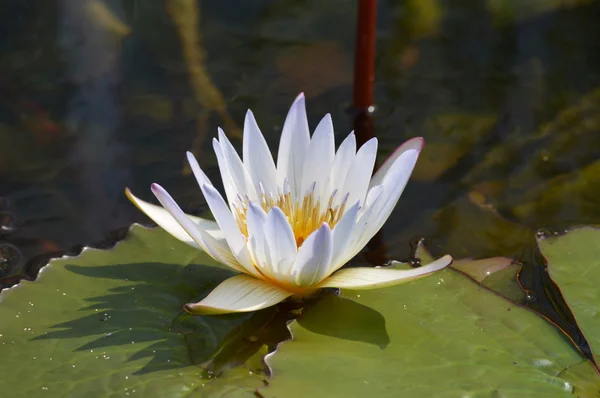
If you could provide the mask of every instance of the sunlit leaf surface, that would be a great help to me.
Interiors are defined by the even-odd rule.
[[[548,271],[552,279],[558,284],[565,299],[585,337],[595,354],[596,359],[600,351],[600,292],[598,285],[600,281],[600,229],[589,227],[573,229],[564,235],[538,239],[538,243],[542,252],[548,263]]]
[[[303,317],[290,325],[293,340],[282,344],[276,354],[269,358],[274,376],[269,387],[261,391],[267,397],[342,396],[411,396],[454,397],[458,396],[547,397],[569,396],[581,387],[560,377],[562,371],[585,361],[556,328],[531,311],[514,305],[497,295],[480,287],[470,279],[450,268],[431,277],[405,285],[383,290],[362,292],[343,291],[341,298],[332,297],[307,310]],[[336,307],[335,323],[321,314],[325,309]],[[598,387],[598,377],[592,373],[580,380]],[[571,376],[570,381],[577,382],[577,377]]]
[[[189,317],[181,314],[181,305],[200,298],[231,273],[218,267],[205,255],[186,246],[159,229],[150,230],[134,225],[125,241],[108,251],[87,249],[78,257],[53,260],[41,273],[36,283],[24,282],[0,294],[0,392],[12,391],[10,397],[53,396],[57,397],[84,396],[122,397],[127,395],[153,397],[223,396],[230,394],[251,396],[256,388],[262,385],[261,369],[250,369],[244,366],[223,371],[218,378],[213,378],[200,366],[213,359],[215,351],[228,333],[249,316]]]

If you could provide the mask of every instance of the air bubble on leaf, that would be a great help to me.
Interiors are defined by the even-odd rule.
[[[565,381],[563,387],[565,391],[570,392],[572,393],[574,390],[574,386],[570,383]]]

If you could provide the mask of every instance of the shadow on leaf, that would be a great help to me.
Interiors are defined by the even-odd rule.
[[[280,342],[289,338],[289,331],[286,326],[287,322],[295,316],[294,309],[284,305],[253,313],[234,314],[213,316],[192,316],[182,311],[183,304],[200,300],[218,284],[234,273],[217,267],[194,264],[186,266],[161,263],[133,263],[128,264],[86,266],[67,264],[65,269],[76,274],[88,277],[95,288],[108,280],[114,280],[124,283],[106,289],[107,294],[85,298],[83,306],[76,311],[88,314],[79,318],[51,326],[51,331],[33,339],[40,340],[87,338],[88,342],[78,347],[75,351],[94,351],[102,355],[111,347],[131,350],[133,343],[141,347],[127,357],[127,362],[148,358],[148,362],[133,374],[142,374],[197,365],[206,371],[206,376],[220,375],[225,370],[244,365],[257,372],[269,371],[264,367],[263,357]]]
[[[149,372],[201,364],[206,361],[228,333],[249,318],[249,314],[236,314],[213,317],[195,317],[193,322],[188,321],[183,329],[178,325],[186,319],[181,310],[183,305],[200,299],[219,283],[234,273],[215,267],[192,264],[184,267],[180,265],[159,263],[133,263],[115,265],[95,266],[65,265],[66,269],[74,273],[97,279],[100,284],[103,278],[124,281],[123,285],[107,289],[108,294],[86,298],[87,305],[77,310],[89,314],[79,318],[51,326],[54,330],[35,338],[35,340],[60,339],[88,337],[89,341],[77,348],[77,351],[94,350],[102,353],[102,349],[142,343],[144,347],[129,357],[128,362],[143,358],[152,359],[136,373],[142,374]],[[197,336],[191,343],[185,336],[192,331]],[[96,312],[89,316],[90,309]]]
[[[363,342],[376,345],[383,350],[389,344],[390,340],[386,327],[384,317],[378,311],[351,300],[333,295],[329,295],[320,300],[305,311],[297,321],[305,328],[311,332],[347,340]]]

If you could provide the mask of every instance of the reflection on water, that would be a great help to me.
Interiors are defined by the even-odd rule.
[[[4,2],[0,9],[2,40],[0,44],[0,241],[0,287],[10,285],[21,275],[33,277],[43,255],[101,241],[112,231],[135,221],[148,221],[127,202],[122,192],[125,185],[149,199],[149,183],[159,180],[190,212],[202,212],[204,201],[184,166],[184,152],[192,148],[211,177],[217,177],[210,139],[221,125],[239,143],[239,126],[246,108],[252,108],[273,149],[290,101],[301,91],[306,91],[312,127],[325,112],[331,112],[340,137],[352,128],[351,113],[355,4],[346,0],[289,2],[249,1],[238,4],[192,0],[33,0]],[[599,223],[600,107],[599,3],[591,0],[534,1],[490,0],[481,2],[428,0],[424,1],[380,1],[378,25],[375,130],[384,157],[408,137],[422,134],[428,142],[413,179],[377,243],[359,261],[381,262],[385,258],[407,259],[414,238],[428,237],[431,251],[478,257],[497,255],[519,257],[532,238],[520,238],[541,227],[559,229],[577,223]]]
[[[130,32],[112,13],[122,13],[117,2],[113,2],[111,9],[107,9],[108,5],[98,0],[75,1],[61,0],[60,30],[58,34],[59,48],[65,60],[65,76],[72,89],[65,105],[65,116],[64,127],[66,134],[72,138],[73,142],[65,159],[67,166],[77,171],[73,177],[73,182],[77,184],[82,213],[80,229],[94,240],[100,239],[115,223],[105,215],[115,213],[115,208],[128,172],[128,166],[119,158],[124,158],[126,149],[116,138],[121,120],[118,93],[121,76],[120,69],[122,49],[122,39]]]

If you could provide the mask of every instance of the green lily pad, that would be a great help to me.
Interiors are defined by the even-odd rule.
[[[582,227],[570,231],[564,235],[538,239],[538,244],[542,253],[548,262],[548,271],[551,277],[558,285],[582,332],[595,355],[596,361],[600,352],[600,290],[598,290],[598,283],[600,276],[600,229],[589,227]]]
[[[430,277],[407,284],[385,289],[358,292],[343,290],[340,298],[333,297],[320,301],[289,327],[294,339],[281,344],[277,352],[267,359],[273,374],[269,387],[260,391],[265,397],[346,396],[376,396],[380,397],[417,396],[455,397],[460,396],[485,397],[499,396],[506,397],[568,397],[584,388],[589,391],[591,387],[570,384],[581,380],[576,372],[566,379],[559,377],[566,368],[586,362],[557,329],[528,309],[514,305],[497,295],[480,287],[471,279],[452,269],[446,269]],[[332,307],[336,307],[335,322],[322,315]],[[594,379],[585,378],[586,382],[596,388],[600,385],[597,375]],[[352,331],[339,325],[352,325]],[[371,319],[367,323],[358,319]]]
[[[517,274],[521,268],[521,264],[509,258],[503,257],[493,257],[495,258],[477,259],[468,259],[456,260],[452,263],[451,267],[456,270],[471,278],[476,282],[507,299],[518,304],[522,304],[525,299],[525,294],[518,283],[517,278]],[[435,259],[424,246],[423,241],[420,241],[416,248],[415,257],[420,259],[421,264],[429,263]]]
[[[110,250],[85,249],[80,256],[53,260],[44,268],[35,282],[24,281],[0,294],[0,381],[1,396],[19,397],[50,396],[60,397],[89,395],[111,397],[131,395],[151,397],[228,396],[253,396],[255,389],[263,384],[262,374],[249,367],[228,368],[221,365],[220,377],[215,377],[200,365],[210,363],[224,338],[251,315],[232,315],[216,317],[188,317],[181,312],[182,305],[201,298],[218,283],[233,273],[220,267],[206,255],[179,242],[160,229],[148,229],[134,224],[125,240]]]

